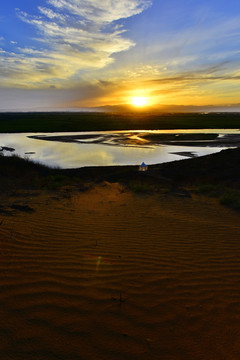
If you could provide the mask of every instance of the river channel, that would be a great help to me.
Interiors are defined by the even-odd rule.
[[[215,153],[227,148],[240,146],[240,131],[237,129],[203,129],[199,130],[171,130],[147,131],[143,130],[135,131],[108,131],[68,133],[39,133],[35,134],[31,133],[0,134],[0,151],[5,156],[10,156],[15,154],[21,157],[53,167],[66,168],[75,168],[89,166],[134,165],[138,165],[144,161],[147,165],[185,159],[188,157],[197,157]],[[191,134],[202,134],[200,140],[196,140],[196,135],[191,140]],[[214,139],[209,141],[209,134],[215,134]]]

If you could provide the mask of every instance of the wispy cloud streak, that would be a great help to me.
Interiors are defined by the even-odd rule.
[[[47,86],[51,84],[62,86],[68,82],[82,80],[83,71],[101,69],[114,61],[113,54],[127,50],[135,44],[124,35],[125,30],[118,21],[138,14],[151,5],[151,0],[123,0],[119,2],[109,0],[98,2],[91,0],[48,0],[45,7],[39,6],[37,15],[31,15],[16,8],[16,15],[23,21],[36,29],[35,41],[37,40],[39,44],[37,48],[29,47],[24,48],[18,47],[17,51],[4,53],[0,60],[0,75],[1,83],[10,85],[36,87]]]

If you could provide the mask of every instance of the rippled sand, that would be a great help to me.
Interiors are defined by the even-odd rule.
[[[0,237],[1,252],[0,272],[0,359],[7,360],[63,360],[162,359],[166,360],[191,359],[240,359],[240,234],[239,215],[233,211],[200,197],[182,198],[171,195],[135,195],[127,191],[118,184],[105,183],[83,193],[52,195],[46,193],[11,200],[33,207],[33,213],[15,210],[12,216],[1,214]]]

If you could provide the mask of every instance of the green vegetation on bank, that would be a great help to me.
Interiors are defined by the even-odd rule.
[[[221,204],[236,210],[240,210],[240,148],[224,150],[218,153],[197,158],[169,163],[159,165],[159,169],[162,175],[169,178],[180,185],[187,186],[193,191],[206,196],[217,198]]]
[[[230,207],[236,210],[240,210],[240,191],[238,191],[235,189],[226,189],[226,191],[222,194],[220,198],[220,202],[222,205]]]
[[[4,156],[0,151],[0,194],[9,195],[14,193],[19,190],[57,190],[65,186],[73,186],[82,191],[88,188],[90,184],[95,184],[106,180],[112,182],[117,182],[120,178],[125,179],[130,170],[136,177],[136,166],[123,166],[101,167],[87,167],[72,169],[51,168],[40,163],[36,163],[28,159],[24,159],[16,155]]]
[[[142,129],[146,130],[157,129],[197,129],[240,128],[240,113],[208,113],[204,114],[198,113],[164,113],[160,114],[136,113],[130,113],[122,114],[118,113],[64,112],[33,112],[31,113],[0,113],[0,133],[36,132],[62,132],[85,131],[124,130],[137,130]]]
[[[230,188],[229,185],[219,184],[200,184],[196,187],[195,191],[198,193],[203,194],[210,197],[218,198],[220,203],[225,206],[229,207],[236,210],[240,210],[240,190],[235,188]]]
[[[15,155],[5,156],[0,153],[0,193],[6,194],[10,194],[20,189],[31,190],[37,190],[44,189],[55,190],[65,185],[71,185],[76,183],[76,179],[73,177],[64,174],[64,170],[50,168],[42,164],[32,162],[31,160],[21,158]],[[77,183],[81,183],[81,179],[77,179]]]

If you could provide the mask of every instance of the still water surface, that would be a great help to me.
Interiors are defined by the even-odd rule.
[[[98,134],[103,137],[110,134],[116,136],[124,134],[136,135],[141,132],[148,133],[172,133],[176,134],[185,133],[218,133],[220,137],[226,134],[240,134],[240,131],[235,129],[231,130],[214,129],[208,130],[202,129],[200,130],[172,130],[150,131],[119,131],[60,133],[43,133],[39,134],[28,133],[6,134],[0,134],[0,146],[14,148],[15,152],[3,151],[4,155],[18,154],[21,157],[32,159],[31,160],[45,164],[51,167],[68,168],[74,168],[88,166],[132,165],[138,165],[143,161],[148,164],[153,164],[167,162],[184,159],[186,154],[175,154],[178,152],[191,152],[196,156],[202,156],[223,150],[226,147],[212,146],[183,146],[156,144],[149,146],[148,144],[127,146],[123,144],[116,144],[109,142],[91,143],[91,139],[79,142],[71,142],[51,141],[43,140],[44,136],[87,135],[91,135]],[[28,137],[33,135],[42,136],[42,139],[35,139]]]

